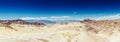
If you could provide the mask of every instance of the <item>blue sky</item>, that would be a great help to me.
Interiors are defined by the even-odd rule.
[[[110,15],[119,14],[120,12],[120,1],[118,0],[0,0],[0,19],[15,19],[23,17],[39,17],[44,16],[44,17],[59,16],[69,16],[75,19],[78,18],[85,18],[96,17]],[[69,19],[71,19],[70,17]]]

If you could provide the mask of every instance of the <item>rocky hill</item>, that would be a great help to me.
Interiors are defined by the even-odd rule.
[[[42,23],[32,22],[27,22],[23,20],[19,19],[15,20],[0,20],[0,27],[3,27],[7,29],[11,29],[17,31],[17,29],[12,26],[18,25],[16,26],[19,27],[24,28],[25,25],[29,26],[33,25],[32,26],[40,27],[38,26],[44,26],[46,24]],[[21,26],[22,25],[24,26]]]
[[[0,20],[0,24],[4,24],[9,25],[14,23],[15,24],[25,24],[38,25],[46,25],[42,23],[32,22],[27,22],[23,20],[19,19],[15,20]]]
[[[73,22],[66,24],[58,24],[50,25],[46,25],[42,23],[37,23],[39,24],[33,23],[29,23],[22,20],[6,20],[8,21],[4,20],[3,22],[3,19],[0,23],[1,24],[4,24],[2,27],[2,25],[0,27],[0,42],[120,42],[120,21],[118,20],[93,20],[88,19],[84,20],[80,22]],[[6,25],[12,27],[12,29],[8,29],[8,27],[6,28],[7,27],[3,27]],[[18,22],[19,21],[21,22]]]

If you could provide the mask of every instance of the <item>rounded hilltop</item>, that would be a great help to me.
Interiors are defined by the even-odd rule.
[[[94,20],[90,19],[86,19],[80,22],[83,23],[84,23],[88,25],[92,25],[96,27],[107,28],[120,28],[120,20]]]

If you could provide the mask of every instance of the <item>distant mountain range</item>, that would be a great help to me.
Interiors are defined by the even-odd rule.
[[[47,24],[66,24],[72,22],[80,22],[80,20],[25,20],[23,21],[31,22],[35,22]]]

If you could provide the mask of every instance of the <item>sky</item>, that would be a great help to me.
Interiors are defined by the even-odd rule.
[[[0,0],[0,19],[16,19],[20,18],[24,19],[23,18],[25,19],[30,18],[34,19],[39,17],[43,19],[50,18],[48,19],[53,18],[60,18],[73,19],[77,19],[90,18],[103,17],[101,16],[113,15],[120,14],[120,0]]]

